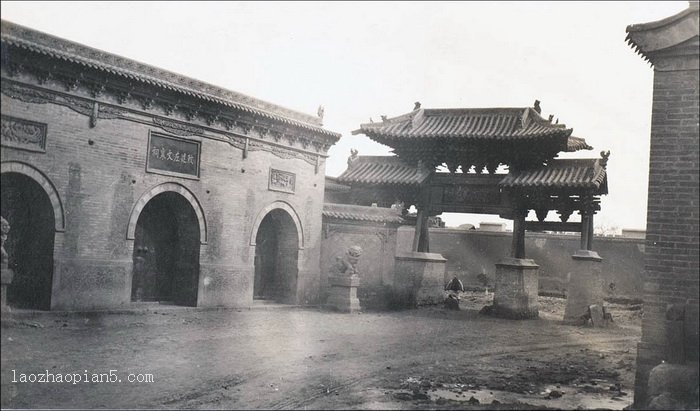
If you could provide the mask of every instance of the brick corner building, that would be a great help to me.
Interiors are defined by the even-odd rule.
[[[293,304],[318,303],[320,282],[319,268],[326,157],[340,135],[322,128],[322,115],[307,115],[245,95],[11,23],[2,20],[2,133],[1,137],[2,215],[12,226],[5,246],[14,277],[6,292],[10,308],[73,310],[111,309],[142,304],[166,303],[191,306],[246,307],[258,298]]]
[[[639,408],[657,408],[697,406],[698,368],[698,336],[699,322],[698,309],[699,287],[699,220],[698,216],[699,196],[699,111],[698,1],[691,1],[687,9],[675,15],[658,21],[628,26],[627,40],[634,49],[653,65],[654,71],[646,245],[644,300],[645,314],[642,327],[642,340],[638,346],[634,407]],[[663,384],[675,384],[676,388],[665,390]],[[671,375],[686,375],[679,380]],[[672,397],[680,402],[665,402]],[[688,389],[685,393],[682,386],[688,383]],[[668,372],[675,366],[679,371]]]

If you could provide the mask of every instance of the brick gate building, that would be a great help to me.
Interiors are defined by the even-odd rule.
[[[127,306],[135,302],[155,301],[194,306],[248,306],[255,297],[300,304],[316,302],[319,294],[319,268],[325,161],[329,147],[341,136],[322,128],[322,117],[307,115],[221,88],[3,21],[2,26],[2,215],[12,226],[6,246],[15,275],[7,293],[11,307],[81,310]]]
[[[644,318],[642,328],[642,340],[639,344],[635,388],[635,408],[645,408],[655,405],[648,402],[656,393],[649,392],[648,380],[651,370],[662,362],[681,365],[686,364],[695,369],[695,376],[690,388],[697,402],[698,338],[699,321],[698,304],[700,263],[699,218],[699,106],[698,1],[691,1],[689,8],[673,16],[654,22],[632,25],[627,28],[629,42],[654,68],[654,81],[652,113],[644,291]],[[669,377],[664,377],[664,382],[675,386],[674,390],[683,391],[683,385]],[[680,405],[655,404],[663,408],[676,408]]]

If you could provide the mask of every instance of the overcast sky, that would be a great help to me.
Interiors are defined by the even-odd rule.
[[[334,177],[344,171],[350,148],[358,148],[361,155],[384,155],[389,148],[349,133],[371,117],[399,115],[411,111],[416,100],[426,108],[463,107],[527,107],[539,98],[545,119],[551,113],[596,149],[578,157],[597,157],[601,150],[611,150],[608,168],[610,194],[604,197],[596,225],[623,228],[645,228],[653,69],[624,42],[626,25],[662,19],[687,8],[688,2],[257,2],[45,2],[1,2],[3,19],[221,86],[313,115],[320,104],[325,106],[325,127],[344,135],[330,151],[326,174]],[[449,225],[498,220],[497,216],[443,215]]]

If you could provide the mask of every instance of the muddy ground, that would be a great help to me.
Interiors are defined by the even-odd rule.
[[[607,328],[598,329],[561,324],[565,300],[540,296],[540,318],[536,320],[514,321],[480,315],[477,310],[490,301],[492,295],[476,292],[463,295],[462,311],[446,311],[439,307],[394,312],[341,314],[310,308],[251,310],[188,311],[170,307],[157,307],[141,313],[72,315],[45,314],[34,317],[3,317],[2,340],[2,408],[125,408],[288,409],[566,409],[586,408],[621,409],[631,403],[636,347],[640,338],[641,310],[623,304],[610,306],[616,323]],[[121,382],[60,383],[18,382],[22,374],[81,374],[81,380],[96,374],[108,374],[110,369]],[[154,382],[128,382],[129,375],[152,374]]]

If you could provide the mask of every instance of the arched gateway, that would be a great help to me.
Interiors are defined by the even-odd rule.
[[[10,223],[11,227],[5,247],[9,257],[8,265],[14,272],[14,277],[7,291],[8,304],[13,307],[49,310],[51,303],[52,284],[54,264],[54,239],[56,231],[63,231],[64,225],[63,208],[54,186],[41,172],[29,165],[18,162],[3,162],[1,169],[1,192],[0,209],[3,217]]]
[[[267,207],[260,213],[261,219],[259,218],[254,227],[255,241],[251,241],[251,245],[255,245],[254,276],[254,299],[267,299],[285,303],[296,303],[298,268],[298,254],[302,246],[303,237],[298,217],[291,207],[284,202]]]
[[[203,224],[203,214],[192,194],[180,185],[170,183],[153,188],[139,200],[133,212],[127,236],[134,239],[132,288],[131,299],[135,302],[158,301],[190,306],[197,306],[200,243],[205,241],[202,235],[207,232]],[[168,186],[173,186],[178,190],[168,190]]]

